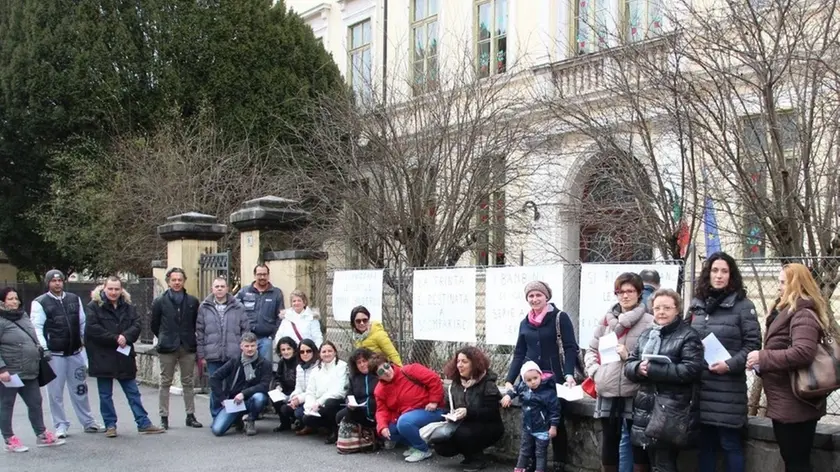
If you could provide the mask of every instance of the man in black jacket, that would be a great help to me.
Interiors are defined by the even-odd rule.
[[[253,333],[247,332],[241,338],[240,346],[241,352],[240,357],[230,359],[211,376],[210,383],[213,394],[212,397],[217,404],[212,406],[219,411],[212,424],[211,429],[215,436],[223,436],[231,426],[237,424],[237,431],[242,429],[242,417],[247,414],[248,418],[244,426],[244,430],[247,435],[252,436],[256,434],[255,421],[268,402],[267,394],[272,376],[272,362],[258,355],[257,338]],[[228,406],[240,406],[244,404],[244,411],[228,411]],[[223,405],[226,400],[231,400],[232,405]]]
[[[194,385],[194,375],[196,364],[196,324],[199,302],[196,297],[187,294],[184,289],[186,278],[185,272],[179,268],[172,268],[167,272],[166,277],[169,288],[164,294],[154,300],[152,307],[152,320],[151,327],[158,340],[157,348],[160,365],[159,409],[162,428],[169,429],[169,408],[170,388],[173,382],[176,364],[179,368],[186,413],[186,423],[187,427],[200,428],[204,426],[195,418]]]

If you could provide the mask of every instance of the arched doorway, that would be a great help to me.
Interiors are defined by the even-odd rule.
[[[626,156],[619,158],[597,158],[584,183],[579,210],[580,236],[580,262],[602,262],[647,261],[653,259],[653,246],[644,236],[645,232],[640,227],[644,220],[642,210],[646,195],[650,195],[650,186],[647,177],[637,161],[631,157]]]

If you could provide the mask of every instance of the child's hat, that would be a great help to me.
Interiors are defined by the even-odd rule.
[[[529,371],[533,370],[538,371],[542,376],[542,371],[537,363],[533,361],[529,361],[525,362],[520,370],[520,376],[522,376],[524,381],[524,374]]]

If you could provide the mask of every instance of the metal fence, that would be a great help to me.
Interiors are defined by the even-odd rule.
[[[487,345],[485,334],[486,293],[485,270],[478,267],[476,274],[476,343],[469,343],[417,340],[413,339],[412,306],[414,268],[400,271],[385,270],[383,281],[383,324],[405,362],[419,362],[439,372],[463,345],[474,345],[483,349],[490,357],[493,370],[501,376],[505,375],[512,359],[513,346]],[[763,333],[767,311],[777,296],[778,284],[778,273],[783,261],[766,259],[761,262],[753,260],[738,260],[749,298],[755,303]],[[336,343],[340,351],[346,354],[353,350],[352,329],[349,323],[336,321],[333,315],[331,306],[333,272],[325,274],[313,274],[313,293],[311,297],[316,306],[323,307],[320,311],[325,314],[327,338]],[[581,264],[567,264],[563,266],[564,274],[562,291],[555,288],[555,292],[564,294],[562,300],[553,300],[558,307],[570,315],[574,325],[578,326],[579,315],[587,300],[579,300],[581,277]],[[836,260],[826,258],[800,261],[810,266],[838,267],[840,258]],[[828,415],[840,416],[840,391],[829,398]],[[840,311],[840,290],[830,298],[830,306],[834,314]],[[681,268],[681,278],[689,283],[693,278],[689,268]],[[754,409],[760,412],[763,404],[763,396],[752,400]],[[697,264],[695,277],[699,275],[702,265]],[[752,385],[754,378],[750,372],[747,383]],[[586,345],[589,339],[578,340],[582,345]],[[632,264],[647,264],[633,260]]]

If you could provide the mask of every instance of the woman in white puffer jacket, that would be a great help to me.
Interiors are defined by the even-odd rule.
[[[337,429],[336,416],[341,407],[347,392],[348,376],[348,365],[337,358],[337,349],[333,343],[326,341],[320,348],[320,359],[308,382],[305,398],[304,407],[303,429],[297,433],[304,436],[319,428],[328,428],[331,432],[325,444],[335,444],[337,437]]]
[[[290,295],[290,300],[291,308],[283,310],[279,313],[280,324],[274,338],[274,352],[276,352],[277,342],[283,337],[289,337],[299,344],[305,339],[311,339],[319,348],[323,342],[323,334],[321,330],[320,315],[316,310],[311,309],[308,305],[308,298],[301,290],[295,290]]]

